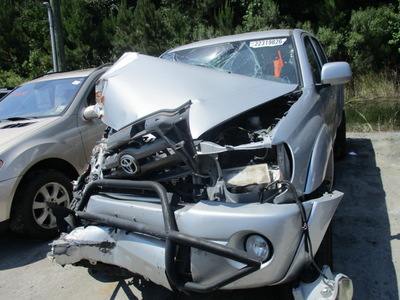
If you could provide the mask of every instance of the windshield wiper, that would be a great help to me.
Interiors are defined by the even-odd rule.
[[[11,118],[7,118],[4,120],[13,121],[18,121],[27,120],[36,119],[36,117],[9,117]]]

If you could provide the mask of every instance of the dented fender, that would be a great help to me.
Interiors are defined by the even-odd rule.
[[[332,140],[329,134],[327,126],[323,124],[317,137],[313,148],[308,170],[307,179],[304,193],[308,194],[317,189],[322,183],[324,181],[327,170],[328,165],[330,161],[329,157],[332,155]]]

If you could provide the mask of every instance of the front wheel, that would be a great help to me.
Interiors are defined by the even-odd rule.
[[[15,196],[11,213],[10,228],[16,233],[38,239],[47,240],[55,237],[58,233],[56,219],[46,202],[51,202],[61,206],[68,207],[72,196],[72,185],[68,177],[57,171],[49,170],[31,173],[20,185]]]

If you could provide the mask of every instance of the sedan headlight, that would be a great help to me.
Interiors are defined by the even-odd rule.
[[[262,257],[263,261],[266,261],[270,256],[272,251],[270,247],[270,244],[267,239],[262,236],[254,234],[255,235],[249,235],[245,241],[245,250],[248,252],[256,255]]]

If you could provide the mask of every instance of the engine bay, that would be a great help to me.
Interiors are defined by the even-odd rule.
[[[191,137],[188,119],[190,114],[191,100],[175,110],[163,110],[135,122],[118,131],[108,128],[102,142],[94,148],[89,171],[83,174],[78,182],[85,179],[86,183],[100,179],[151,180],[161,183],[180,203],[195,203],[201,200],[244,203],[258,201],[283,201],[274,199],[282,191],[274,183],[280,180],[289,180],[291,175],[291,161],[289,148],[285,144],[271,145],[269,134],[286,114],[297,98],[291,94],[265,103],[222,123],[207,131],[194,141]],[[79,189],[79,183],[75,190]]]

